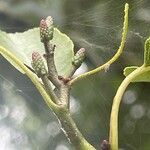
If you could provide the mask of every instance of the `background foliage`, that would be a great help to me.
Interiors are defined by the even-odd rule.
[[[122,28],[124,3],[129,1],[109,0],[110,1],[96,0],[91,1],[85,0],[34,0],[0,0],[0,29],[9,32],[24,31],[30,28],[37,27],[40,19],[49,15],[53,16],[55,21],[56,27],[67,34],[74,41],[76,51],[81,47],[85,47],[87,51],[87,57],[86,61],[76,73],[80,73],[91,69],[103,63],[113,55],[118,47],[120,42],[120,36]],[[36,150],[40,149],[49,150],[65,150],[72,149],[60,129],[55,117],[45,104],[41,97],[26,76],[20,73],[8,63],[0,56],[0,134],[1,138],[0,145],[0,149],[5,150]],[[123,79],[123,69],[127,66],[142,64],[143,56],[144,41],[150,34],[150,5],[149,0],[130,0],[129,25],[128,40],[123,54],[119,60],[109,68],[109,70],[76,83],[72,90],[71,105],[72,114],[79,128],[88,140],[99,149],[101,140],[108,138],[109,122],[112,100],[119,85]],[[150,146],[150,122],[149,83],[133,83],[126,92],[121,106],[119,128],[119,138],[120,147],[125,150],[148,150]]]

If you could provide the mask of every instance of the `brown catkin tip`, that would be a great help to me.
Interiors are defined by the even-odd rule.
[[[49,15],[46,19],[46,23],[48,27],[49,26],[53,25],[53,18],[50,16]]]
[[[33,52],[32,55],[32,61],[34,61],[38,59],[42,58],[40,54],[37,52]]]
[[[40,26],[39,24],[40,30],[40,34],[41,42],[44,42],[52,40],[53,36],[54,29],[53,24],[53,18],[50,16],[49,15],[46,19],[42,19],[40,22]]]

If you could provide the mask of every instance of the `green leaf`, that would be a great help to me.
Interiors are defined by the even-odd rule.
[[[144,62],[145,66],[150,66],[150,37],[145,41],[144,54]]]
[[[30,67],[32,68],[31,64],[31,60],[32,52],[34,51],[38,51],[41,55],[44,54],[44,47],[42,43],[40,41],[40,37],[39,28],[33,28],[35,29],[31,29],[22,33],[17,33],[11,34],[13,33],[8,33],[1,31],[0,32],[0,46],[1,46],[10,51],[16,56],[24,63]],[[66,76],[69,74],[70,70],[72,70],[72,62],[74,55],[74,47],[73,43],[70,38],[66,35],[62,33],[57,29],[55,27],[54,32],[54,37],[52,41],[52,43],[56,45],[55,54],[54,53],[55,64],[58,71],[59,75]],[[2,54],[13,66],[23,73],[24,73],[20,68],[20,67],[15,64],[11,59]]]
[[[132,81],[135,82],[150,82],[150,71],[145,73],[144,73],[137,77],[136,78],[136,79]],[[126,67],[124,70],[124,75],[127,76],[131,73],[136,69],[139,67],[135,66],[132,66],[130,67]]]

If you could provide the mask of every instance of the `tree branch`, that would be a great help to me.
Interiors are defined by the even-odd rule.
[[[41,77],[43,83],[47,92],[50,96],[53,101],[57,104],[60,104],[60,102],[58,98],[54,92],[52,88],[49,80],[46,75],[45,75]]]
[[[68,85],[62,84],[60,90],[60,99],[61,103],[69,109],[70,103],[69,98],[70,100],[70,86]]]
[[[54,61],[54,55],[55,45],[53,45],[48,41],[44,41],[44,45],[46,54],[44,56],[47,62],[48,72],[49,76],[48,77],[53,84],[58,88],[60,87],[60,83],[58,79],[58,75]]]
[[[127,32],[128,28],[128,12],[129,6],[126,2],[124,11],[125,13],[124,18],[123,29],[121,43],[118,50],[117,49],[117,53],[107,62],[101,66],[100,66],[95,69],[80,75],[70,81],[70,85],[78,81],[79,80],[89,76],[97,73],[104,69],[106,69],[114,62],[118,59],[122,52],[126,41]]]
[[[62,130],[69,140],[72,145],[78,150],[96,150],[93,146],[89,144],[83,136],[78,129],[71,116],[68,110],[63,108],[61,109],[57,112],[56,111],[56,115],[62,127]]]
[[[12,60],[10,61],[14,63],[13,64],[17,65],[21,70],[25,72],[25,74],[29,77],[40,93],[45,101],[49,108],[53,110],[58,118],[61,124],[63,129],[64,129],[63,132],[66,133],[69,138],[71,143],[73,144],[76,149],[81,150],[94,150],[96,149],[87,142],[79,131],[76,125],[70,115],[68,109],[65,108],[58,105],[53,102],[43,87],[39,81],[39,80],[36,75],[25,66],[16,56],[4,48],[0,46],[0,53],[7,57],[8,58]]]
[[[54,59],[54,55],[55,45],[54,45],[50,42],[53,38],[54,27],[53,26],[53,18],[50,16],[49,16],[44,20],[43,18],[40,22],[40,35],[41,41],[44,45],[45,49],[45,53],[44,55],[46,59],[47,63],[49,78],[54,85],[55,86],[58,88],[60,87],[60,83],[58,79],[58,75],[55,64]]]

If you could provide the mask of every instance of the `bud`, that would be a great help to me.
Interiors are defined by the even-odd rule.
[[[86,49],[82,48],[78,50],[74,57],[74,58],[73,62],[72,62],[74,66],[79,67],[80,67],[85,58],[85,50]]]
[[[54,29],[53,24],[53,18],[50,16],[49,16],[44,20],[43,18],[40,22],[40,34],[41,42],[49,41],[52,40],[53,36]]]
[[[41,56],[38,52],[33,52],[32,55],[32,60],[31,64],[34,70],[38,77],[40,77],[46,74],[47,74],[47,70],[46,69],[43,58]]]

